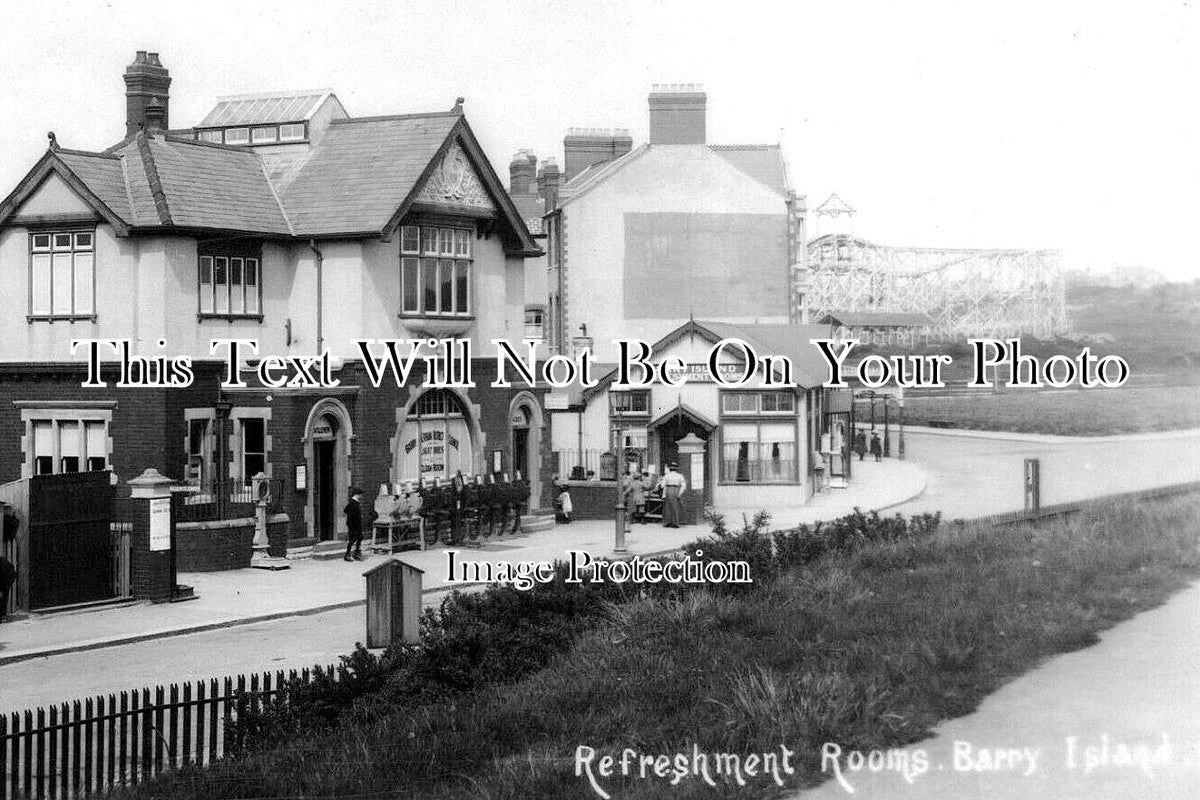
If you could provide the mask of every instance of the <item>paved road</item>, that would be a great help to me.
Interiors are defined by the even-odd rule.
[[[1033,457],[1041,459],[1042,503],[1047,505],[1106,494],[1200,480],[1200,434],[1193,432],[1151,438],[1139,436],[1121,440],[1052,442],[1035,442],[935,434],[909,434],[906,438],[906,457],[919,463],[927,472],[926,491],[918,498],[890,510],[904,514],[941,510],[946,518],[962,518],[1022,509],[1023,505],[1023,459]]]
[[[259,671],[300,668],[335,662],[338,654],[352,651],[356,640],[362,640],[365,632],[365,607],[358,607],[149,641],[29,660],[0,667],[0,711],[17,710],[77,698],[147,686]]]
[[[116,647],[50,657],[0,666],[0,710],[13,710],[92,694],[192,678],[213,677],[267,669],[288,669],[332,662],[364,635],[364,608],[358,607]],[[922,497],[894,508],[901,513],[941,510],[952,518],[1018,509],[1022,502],[1020,483],[1023,458],[1041,456],[1044,485],[1043,502],[1050,503],[1086,496],[1200,478],[1196,440],[1184,437],[1118,442],[1037,443],[921,434],[908,436],[908,457],[928,471],[930,480]]]
[[[867,800],[961,800],[972,797],[993,800],[1116,800],[1120,799],[1191,800],[1200,796],[1200,640],[1194,625],[1200,613],[1200,585],[1195,585],[1156,608],[1105,632],[1096,646],[1055,658],[990,695],[974,714],[940,724],[934,737],[905,749],[912,765],[922,750],[929,766],[923,774],[849,769],[849,746],[838,764],[844,784],[833,778],[815,790],[801,793],[802,800],[836,800],[850,796]],[[820,753],[807,755],[820,764]],[[831,758],[824,763],[833,775]]]

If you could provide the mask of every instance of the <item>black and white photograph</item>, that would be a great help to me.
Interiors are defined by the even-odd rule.
[[[273,0],[172,5],[139,0],[0,3],[0,794],[0,799],[834,800],[1111,800],[1200,798],[1200,255],[1200,18],[1195,1],[1006,3],[656,0]]]

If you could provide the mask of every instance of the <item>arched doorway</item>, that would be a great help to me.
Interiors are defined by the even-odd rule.
[[[421,394],[409,407],[402,423],[397,454],[396,476],[399,481],[437,478],[448,479],[461,470],[466,475],[472,474],[475,469],[473,426],[467,409],[461,398],[453,392],[445,389],[430,389]]]
[[[511,477],[515,478],[518,473],[529,485],[531,491],[529,506],[532,510],[541,507],[541,447],[544,418],[535,397],[530,392],[520,392],[511,401],[509,414],[511,466]]]
[[[350,451],[353,438],[349,413],[343,404],[337,400],[325,399],[315,404],[308,417],[304,438],[308,480],[308,534],[319,541],[335,540],[342,532],[339,512],[348,501],[347,492],[350,481]]]

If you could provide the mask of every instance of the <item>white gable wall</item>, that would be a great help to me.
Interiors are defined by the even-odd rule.
[[[654,341],[684,321],[678,317],[628,319],[624,309],[625,213],[679,212],[701,214],[775,214],[786,227],[786,209],[783,198],[703,145],[650,146],[613,175],[563,206],[566,275],[568,336],[576,335],[581,323],[586,323],[600,362],[611,361],[615,354],[614,337],[636,337]],[[788,322],[787,316],[729,317],[719,308],[695,308],[694,316],[731,322]],[[787,264],[781,260],[779,268],[786,275]],[[678,278],[686,288],[687,275]],[[673,291],[668,284],[661,291]]]

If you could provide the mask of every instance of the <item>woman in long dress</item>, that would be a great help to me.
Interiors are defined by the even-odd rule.
[[[662,484],[664,488],[664,500],[663,523],[664,527],[677,528],[680,524],[682,517],[681,493],[685,488],[685,479],[677,470],[679,466],[675,463],[671,463],[662,479]]]

